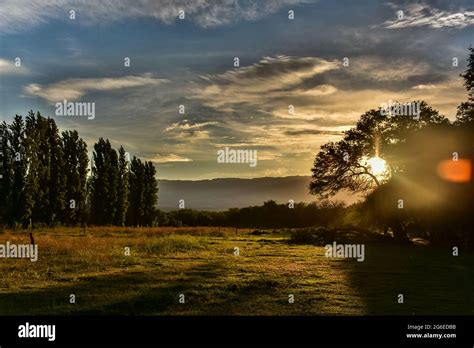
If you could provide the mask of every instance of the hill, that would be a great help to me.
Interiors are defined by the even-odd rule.
[[[239,208],[256,205],[262,205],[265,201],[274,200],[279,203],[287,202],[291,199],[297,202],[304,202],[308,203],[316,200],[316,197],[308,193],[308,187],[311,177],[307,176],[291,176],[287,177],[268,177],[248,179],[232,178],[223,178],[193,181],[189,180],[169,180],[159,179],[158,207],[162,210],[167,211],[178,208],[178,201],[183,198],[185,202],[185,208],[190,208],[200,210],[222,211],[231,208]],[[336,197],[349,203],[356,199],[346,195]]]

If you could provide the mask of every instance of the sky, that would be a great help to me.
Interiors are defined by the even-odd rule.
[[[108,0],[96,1],[44,0],[0,0],[0,120],[11,121],[15,114],[25,115],[32,109],[55,119],[61,130],[76,129],[87,143],[90,152],[99,137],[108,138],[117,149],[121,144],[130,154],[154,162],[158,178],[192,180],[225,177],[249,178],[271,176],[309,175],[316,154],[323,143],[340,140],[341,132],[352,127],[363,113],[390,101],[409,102],[422,99],[448,118],[454,119],[457,105],[468,98],[459,74],[465,70],[469,46],[473,44],[474,6],[472,1],[414,1],[210,0]],[[95,103],[95,118],[55,115],[56,103],[64,101]],[[217,152],[226,148],[257,151],[257,165],[218,163]]]

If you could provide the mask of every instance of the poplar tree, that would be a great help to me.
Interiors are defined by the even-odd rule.
[[[50,203],[51,160],[51,154],[50,143],[48,138],[49,134],[49,122],[38,111],[35,118],[34,129],[33,131],[35,135],[31,140],[36,143],[35,153],[28,154],[28,156],[34,156],[38,159],[36,171],[31,173],[31,175],[37,175],[39,185],[33,198],[34,202],[34,208],[32,212],[32,221],[37,222],[48,223],[52,215]],[[30,170],[27,175],[30,176]]]
[[[139,159],[134,156],[132,160],[130,165],[129,178],[129,183],[130,187],[129,198],[130,205],[128,211],[127,217],[128,225],[137,226],[141,225],[143,223],[144,211],[144,177],[145,179],[144,167],[140,159]]]
[[[20,221],[22,216],[21,216],[24,209],[25,199],[25,179],[27,168],[27,157],[25,145],[25,124],[21,116],[16,115],[10,127],[9,140],[10,150],[12,157],[12,169],[13,173],[11,202],[10,207],[11,219],[16,222]]]
[[[105,224],[106,218],[104,214],[105,208],[105,200],[108,193],[106,183],[108,179],[107,177],[106,168],[105,140],[101,137],[98,142],[94,146],[92,170],[92,173],[90,181],[91,197],[91,219],[92,223],[99,225]]]
[[[143,223],[149,226],[153,225],[155,217],[156,209],[157,198],[158,188],[157,181],[155,177],[156,171],[151,161],[149,161],[144,163],[144,191],[143,206],[144,216]]]
[[[98,143],[94,145],[93,161],[91,181],[91,214],[92,222],[99,225],[107,225],[114,224],[117,210],[117,205],[118,167],[118,159],[117,152],[111,146],[110,141],[100,138]]]
[[[108,194],[107,199],[105,203],[105,209],[104,213],[107,219],[107,224],[114,224],[116,219],[117,214],[118,196],[119,175],[118,160],[118,155],[116,151],[112,147],[109,141],[110,140],[106,140],[106,167],[108,180],[106,182]]]
[[[77,194],[78,200],[77,205],[79,214],[76,221],[81,223],[81,225],[85,225],[87,216],[86,217],[87,195],[87,175],[89,170],[88,167],[89,161],[87,149],[87,145],[83,139],[79,138],[76,143],[77,149],[77,154],[78,162],[77,169],[78,173],[79,185],[78,186],[79,190]]]
[[[118,167],[118,176],[117,199],[116,225],[121,226],[125,225],[126,216],[129,204],[129,183],[128,162],[126,157],[126,153],[122,145],[119,150]]]
[[[49,151],[49,160],[44,164],[48,166],[47,168],[49,184],[48,197],[48,205],[46,208],[47,214],[45,222],[51,225],[57,224],[61,222],[63,213],[66,207],[66,176],[64,175],[65,167],[71,165],[65,161],[61,138],[56,124],[54,120],[50,118],[46,119],[47,124],[46,135],[46,140]]]
[[[25,127],[24,147],[22,147],[23,156],[20,157],[20,161],[15,161],[15,176],[17,184],[16,183],[14,191],[18,192],[18,194],[23,193],[21,196],[21,205],[19,206],[20,218],[16,221],[21,221],[23,228],[25,228],[31,225],[38,195],[40,182],[38,173],[39,169],[38,146],[38,134],[36,126],[37,121],[34,114],[31,110],[26,118]],[[24,180],[24,190],[17,191],[17,187],[21,187]],[[27,175],[26,174],[26,168],[28,168]],[[15,138],[15,134],[11,134]]]
[[[460,125],[466,123],[474,124],[474,47],[469,47],[470,53],[468,60],[468,65],[466,70],[463,74],[459,75],[464,78],[464,85],[468,93],[468,101],[461,103],[458,107],[455,124]]]
[[[64,168],[65,186],[65,206],[63,222],[73,225],[84,222],[85,212],[87,169],[88,162],[87,147],[84,141],[79,136],[76,130],[72,131],[66,131],[62,133],[62,147],[64,155],[65,164]]]
[[[14,176],[13,169],[13,155],[9,143],[9,139],[11,139],[11,132],[5,121],[0,126],[0,224],[9,224],[13,223],[12,214],[13,176]]]

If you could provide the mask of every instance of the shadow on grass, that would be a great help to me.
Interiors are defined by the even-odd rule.
[[[37,315],[52,314],[56,315],[71,314],[132,314],[146,312],[150,310],[165,310],[172,302],[171,294],[173,290],[172,285],[155,292],[150,289],[136,293],[139,289],[143,290],[150,277],[144,272],[130,272],[121,274],[100,275],[95,277],[84,278],[77,282],[35,290],[26,290],[14,293],[0,294],[0,315]],[[71,293],[76,296],[76,304],[69,303]]]
[[[187,270],[185,274],[180,274],[172,269],[150,269],[142,271],[126,271],[122,273],[106,274],[82,278],[76,282],[72,282],[62,285],[56,285],[45,288],[32,290],[23,290],[18,292],[0,294],[0,315],[44,315],[48,314],[61,315],[67,314],[80,315],[99,315],[103,314],[118,315],[150,315],[169,311],[179,306],[179,293],[199,290],[204,279],[211,279],[216,277],[222,272],[220,263],[207,263]],[[71,294],[75,294],[76,304],[69,303]]]
[[[439,249],[433,247],[414,245],[394,245],[373,243],[365,245],[365,261],[346,260],[345,264],[350,284],[361,296],[370,314],[391,315],[474,315],[474,255],[452,256],[450,248]],[[403,294],[403,303],[398,303],[398,294]]]
[[[288,305],[288,283],[283,279],[275,279],[268,274],[243,273],[222,262],[205,262],[180,270],[172,268],[158,269],[148,269],[141,271],[125,271],[121,273],[105,274],[89,277],[83,277],[80,281],[57,285],[42,289],[23,290],[18,292],[0,294],[0,315],[265,315],[302,314],[303,309],[298,304]],[[70,294],[76,295],[76,304],[69,304]],[[185,304],[179,303],[179,294],[185,294]]]
[[[121,273],[105,274],[82,278],[78,281],[40,289],[24,290],[13,293],[0,293],[0,315],[158,315],[163,314],[174,315],[205,315],[248,314],[246,310],[240,312],[237,310],[243,303],[246,308],[255,309],[254,302],[269,294],[277,283],[267,280],[229,280],[226,265],[221,262],[207,262],[179,271],[173,268],[159,269],[147,269],[143,271],[125,271]],[[185,305],[179,302],[179,294],[185,294]],[[69,301],[71,294],[75,295],[76,303],[72,305]]]

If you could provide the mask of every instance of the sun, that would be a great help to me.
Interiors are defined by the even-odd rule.
[[[370,168],[370,172],[377,177],[381,177],[385,176],[388,172],[388,169],[387,162],[383,159],[377,156],[375,156],[367,160],[367,164],[368,164]]]

